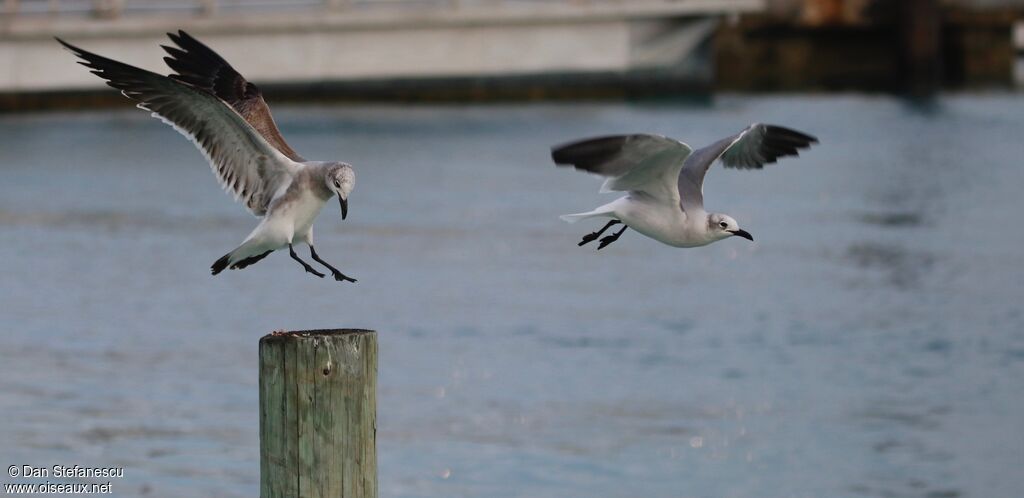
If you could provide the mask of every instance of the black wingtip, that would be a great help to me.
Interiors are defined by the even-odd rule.
[[[179,48],[161,44],[160,46],[169,56],[175,57],[180,54],[184,52]]]
[[[79,55],[85,51],[71,44],[59,37],[55,36],[54,35],[54,39],[63,46],[70,51],[78,55]]]
[[[568,166],[572,165],[571,161],[568,159],[566,150],[570,144],[561,144],[563,145],[551,146],[551,157],[556,166]]]
[[[182,38],[183,33],[185,32],[179,29],[177,33],[169,32],[165,34],[174,42],[179,45],[181,44],[180,41]]]
[[[624,145],[636,135],[609,135],[595,137],[561,144],[552,147],[551,156],[557,166],[570,166],[587,171],[596,172],[600,165],[608,161],[621,152]]]
[[[209,47],[187,32],[179,28],[177,35],[171,37],[173,41],[186,50],[194,50],[201,49],[204,51],[214,52]]]
[[[819,143],[818,138],[800,131],[777,125],[765,125],[766,132],[771,134],[779,138],[790,142],[799,147],[806,147],[810,145]]]
[[[81,59],[78,63],[87,67],[94,68],[95,63],[108,60],[108,59],[71,44],[68,42],[60,38],[55,36],[54,39],[68,50]]]
[[[571,142],[567,143],[564,143],[557,145],[551,147],[551,160],[558,166],[571,166],[573,163],[570,157],[572,147],[578,144],[580,142]]]
[[[223,256],[216,261],[211,267],[211,274],[216,275],[223,271],[227,267],[230,257],[230,253]]]

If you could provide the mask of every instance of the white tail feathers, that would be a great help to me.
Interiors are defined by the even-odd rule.
[[[592,211],[590,212],[561,215],[560,218],[564,221],[570,223],[574,223],[581,220],[594,217],[609,216],[612,214],[605,211]]]
[[[569,223],[574,223],[580,220],[597,217],[619,218],[616,214],[616,210],[627,197],[624,197],[598,207],[589,212],[561,215],[560,219]]]

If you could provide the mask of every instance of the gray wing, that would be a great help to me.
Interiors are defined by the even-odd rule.
[[[703,199],[702,188],[706,172],[719,157],[726,168],[755,169],[762,169],[765,164],[774,163],[781,157],[798,155],[798,150],[809,147],[818,141],[815,137],[782,126],[755,123],[733,136],[728,137],[693,152],[686,160],[679,175],[678,184],[681,200],[681,207],[685,211],[689,208],[703,208]]]
[[[168,32],[168,36],[178,47],[161,46],[170,56],[163,59],[174,72],[170,77],[211,93],[227,103],[237,112],[272,145],[293,161],[301,162],[306,161],[283,138],[258,87],[247,80],[226,61],[211,49],[181,29],[177,34]]]
[[[557,146],[552,149],[552,158],[557,165],[571,165],[577,169],[607,177],[601,192],[618,191],[641,192],[656,198],[678,203],[677,178],[686,158],[692,150],[686,144],[659,135],[634,134],[599,137]]]
[[[269,203],[282,188],[288,185],[301,167],[273,147],[236,112],[216,96],[188,84],[88,52],[69,44],[58,38],[59,42],[83,60],[79,63],[91,69],[94,74],[106,80],[108,85],[120,90],[127,97],[138,102],[138,107],[147,110],[192,140],[208,160],[223,188],[245,204],[250,211],[259,216],[265,214]]]

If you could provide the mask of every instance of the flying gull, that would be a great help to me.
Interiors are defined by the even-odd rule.
[[[176,72],[166,77],[85,51],[58,38],[59,42],[80,58],[80,62],[143,109],[170,125],[194,142],[210,164],[222,187],[262,220],[239,246],[216,261],[210,269],[215,276],[226,268],[241,269],[258,262],[273,251],[287,247],[291,256],[308,272],[322,278],[326,276],[296,255],[293,244],[307,243],[312,258],[329,270],[337,281],[355,281],[319,257],[313,245],[312,223],[326,202],[335,195],[339,197],[342,219],[347,216],[349,196],[354,186],[354,171],[348,163],[331,161],[308,161],[295,152],[282,137],[258,88],[243,77],[215,52],[183,31],[168,35],[176,46],[163,48],[170,56],[163,59]]]
[[[702,187],[707,170],[719,158],[726,168],[758,169],[785,156],[798,155],[798,149],[810,147],[817,139],[801,132],[779,126],[754,123],[736,134],[694,151],[686,144],[663,136],[640,134],[599,137],[554,147],[551,155],[556,165],[571,165],[577,169],[607,177],[600,192],[623,191],[628,195],[588,212],[560,216],[569,223],[593,217],[613,218],[602,229],[584,236],[578,245],[582,246],[600,237],[607,230],[620,222],[624,225],[618,232],[600,239],[599,250],[618,239],[628,227],[665,244],[676,247],[699,247],[734,235],[753,241],[751,234],[741,229],[733,218],[724,214],[705,212]]]

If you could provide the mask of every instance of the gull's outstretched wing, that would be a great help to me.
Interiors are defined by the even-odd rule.
[[[641,192],[656,198],[674,203],[679,203],[679,193],[677,189],[677,180],[680,170],[691,150],[686,144],[658,135],[634,134],[594,138],[558,146],[552,149],[552,158],[557,165],[571,165],[577,169],[607,177],[601,192],[616,191]]]
[[[681,200],[681,206],[684,211],[691,208],[703,209],[702,188],[706,172],[719,157],[726,168],[761,169],[765,164],[774,163],[781,157],[798,155],[798,149],[807,148],[818,141],[815,137],[785,127],[756,123],[749,126],[736,135],[725,138],[695,151],[687,158],[679,176],[678,184]]]
[[[161,46],[170,56],[163,59],[174,72],[170,77],[204,90],[227,102],[237,112],[271,144],[287,157],[300,163],[306,160],[290,147],[282,136],[258,87],[247,80],[214,51],[184,31],[180,29],[177,34],[168,33],[168,37],[179,47]]]
[[[147,110],[192,140],[208,160],[223,188],[245,204],[250,211],[259,216],[264,215],[270,202],[281,188],[288,185],[301,166],[285,156],[269,144],[236,112],[221,100],[209,93],[182,82],[85,51],[58,38],[59,42],[83,60],[79,63],[91,69],[93,73],[106,80],[108,85],[120,90],[127,97],[138,102],[137,107]]]

